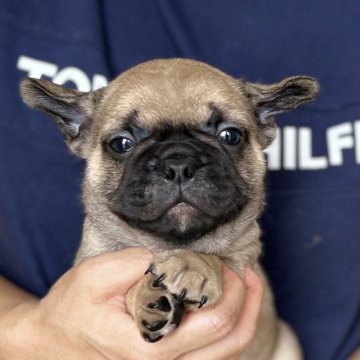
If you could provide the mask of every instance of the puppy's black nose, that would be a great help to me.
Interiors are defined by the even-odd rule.
[[[163,162],[163,166],[162,171],[164,176],[167,180],[179,182],[185,182],[192,178],[194,174],[194,162],[191,158],[183,157],[178,158],[173,158],[167,159]]]

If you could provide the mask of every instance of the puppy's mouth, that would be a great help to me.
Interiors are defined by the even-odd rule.
[[[182,246],[190,243],[202,237],[206,234],[214,230],[219,226],[230,221],[238,215],[241,211],[247,200],[241,197],[242,193],[236,197],[236,202],[234,197],[220,191],[215,191],[205,194],[199,186],[186,188],[185,186],[180,187],[175,185],[166,189],[163,188],[158,191],[142,192],[149,196],[133,196],[131,191],[122,193],[129,197],[116,203],[110,209],[130,225],[155,234],[164,240],[173,244]]]
[[[189,202],[183,199],[171,203],[162,210],[157,212],[156,217],[153,216],[144,220],[139,217],[129,217],[122,213],[117,213],[122,219],[127,221],[130,225],[155,234],[167,242],[182,246],[187,245],[200,238],[210,231],[214,230],[219,224],[226,222],[225,219],[218,216],[212,216],[202,209],[202,207]]]
[[[179,202],[169,209],[165,214],[165,216],[169,218],[169,220],[173,222],[178,224],[178,229],[183,232],[186,230],[192,219],[196,217],[199,213],[199,212],[196,208],[189,204],[185,202]]]
[[[183,217],[189,217],[196,216],[198,212],[196,208],[191,205],[183,201],[176,204],[169,209],[166,213],[168,216]]]

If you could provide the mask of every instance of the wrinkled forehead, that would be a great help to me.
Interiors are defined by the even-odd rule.
[[[137,125],[149,131],[163,125],[176,127],[183,126],[196,128],[201,126],[214,117],[214,112],[223,118],[233,122],[240,122],[240,126],[248,124],[249,110],[246,98],[235,80],[224,74],[207,67],[198,69],[194,66],[172,67],[165,67],[147,69],[134,69],[140,71],[132,71],[124,74],[114,81],[110,86],[102,108],[102,118],[106,118],[101,127],[101,133],[109,133],[122,127],[128,120],[130,115],[136,113]]]

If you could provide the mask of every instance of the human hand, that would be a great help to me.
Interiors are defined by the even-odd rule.
[[[257,322],[263,298],[264,286],[262,281],[258,275],[250,268],[246,269],[244,281],[241,280],[238,275],[224,266],[224,283],[223,298],[220,304],[212,309],[205,309],[199,312],[195,312],[186,319],[182,331],[191,333],[191,327],[194,322],[210,321],[215,328],[220,327],[220,332],[224,331],[225,335],[216,340],[194,350],[177,358],[177,360],[236,360],[242,352],[248,348],[251,343],[256,331]],[[211,324],[207,324],[203,327],[211,327]]]
[[[125,303],[126,292],[143,274],[151,260],[151,253],[142,249],[129,249],[119,252],[101,255],[86,261],[69,271],[53,286],[48,295],[38,302],[32,302],[16,307],[2,323],[6,331],[2,327],[2,338],[6,347],[0,358],[7,359],[44,359],[48,360],[57,359],[165,359],[211,359],[212,355],[217,354],[214,359],[227,359],[242,350],[248,343],[252,336],[257,314],[256,308],[261,299],[258,283],[247,292],[244,311],[240,311],[244,293],[244,285],[237,275],[228,269],[224,273],[224,298],[214,309],[206,309],[197,313],[189,314],[176,332],[155,344],[148,344],[142,339],[134,322],[126,310]],[[234,340],[239,334],[244,336],[239,339]],[[249,326],[246,330],[239,323]],[[246,308],[251,303],[254,309]],[[230,345],[226,350],[220,348]],[[210,350],[211,356],[206,355]]]
[[[351,356],[349,359],[350,360],[360,360],[360,346]]]

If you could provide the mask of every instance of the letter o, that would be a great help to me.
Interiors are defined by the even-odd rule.
[[[66,67],[58,72],[54,78],[53,77],[53,82],[59,85],[62,85],[69,81],[73,82],[78,90],[86,92],[91,90],[91,85],[90,81],[88,77],[83,71],[76,67]]]

